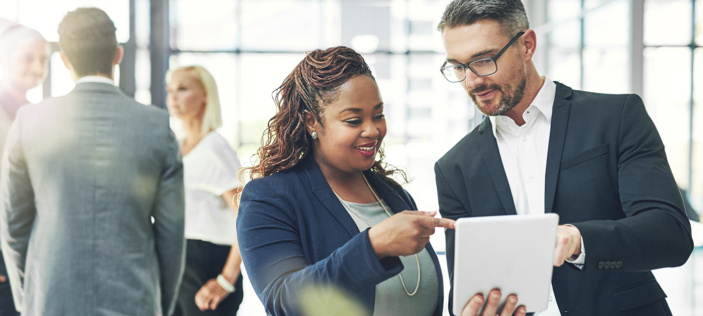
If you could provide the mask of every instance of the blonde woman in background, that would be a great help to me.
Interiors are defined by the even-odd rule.
[[[243,299],[240,265],[242,261],[236,239],[236,215],[238,207],[233,197],[242,189],[237,177],[237,172],[240,166],[237,156],[224,138],[214,130],[222,125],[217,87],[213,78],[207,70],[198,66],[191,66],[174,69],[167,76],[167,104],[170,114],[182,122],[186,137],[179,142],[183,156],[186,211],[185,236],[187,240],[186,259],[186,266],[178,297],[175,315],[235,315]]]

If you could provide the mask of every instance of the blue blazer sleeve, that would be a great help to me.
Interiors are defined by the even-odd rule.
[[[295,199],[301,195],[307,196],[313,193],[302,187],[287,183],[274,175],[253,181],[246,185],[242,195],[237,223],[237,232],[241,255],[254,289],[270,315],[298,315],[300,311],[299,299],[304,292],[313,285],[317,291],[307,292],[317,294],[311,298],[324,305],[326,298],[321,296],[329,293],[328,288],[334,286],[356,298],[372,293],[377,284],[399,273],[402,269],[402,265],[397,257],[385,259],[379,262],[372,247],[366,230],[349,239],[347,233],[342,228],[337,236],[323,235],[314,228],[303,236],[300,225],[313,220],[307,217],[317,214],[314,210],[325,206],[310,202],[316,199]],[[341,247],[330,249],[331,241],[347,238]],[[315,254],[331,252],[320,260],[313,263]],[[329,220],[329,225],[339,225],[333,220]],[[310,299],[311,295],[306,295],[306,299]]]

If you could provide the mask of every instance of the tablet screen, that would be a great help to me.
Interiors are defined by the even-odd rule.
[[[481,292],[485,298],[491,289],[498,288],[502,293],[501,310],[508,295],[515,293],[518,297],[518,304],[526,307],[528,313],[547,310],[553,267],[553,259],[559,215],[553,213],[534,215],[515,215],[463,218],[456,222],[453,295],[453,310],[458,316],[470,298]]]

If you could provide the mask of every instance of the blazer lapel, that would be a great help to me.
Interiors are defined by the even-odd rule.
[[[556,188],[565,141],[571,103],[569,99],[572,93],[572,89],[562,84],[557,82],[557,87],[552,116],[545,177],[545,213],[551,213],[553,209]]]
[[[313,192],[318,199],[325,207],[337,220],[345,229],[349,234],[350,238],[356,235],[360,232],[358,227],[339,200],[325,179],[319,167],[312,157],[304,157],[299,163],[309,179],[311,186]]]
[[[496,139],[492,132],[492,128],[490,120],[486,118],[479,127],[479,145],[481,154],[499,197],[506,213],[510,215],[517,215],[516,210],[505,171],[502,162]]]

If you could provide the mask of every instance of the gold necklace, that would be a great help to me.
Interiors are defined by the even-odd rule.
[[[411,294],[408,290],[400,273],[398,275],[402,286],[404,290],[408,296],[414,296],[419,289],[421,276],[421,272],[420,267],[419,258],[417,254],[415,254],[417,265],[418,273],[418,277],[417,284],[415,289]],[[381,207],[390,218],[392,216],[384,204],[376,194],[374,190],[373,190],[365,176],[361,173],[362,176],[368,187]],[[370,223],[363,217],[359,214],[348,207],[345,201],[335,193],[339,200],[346,210],[355,215],[359,218],[370,227],[374,226]]]

